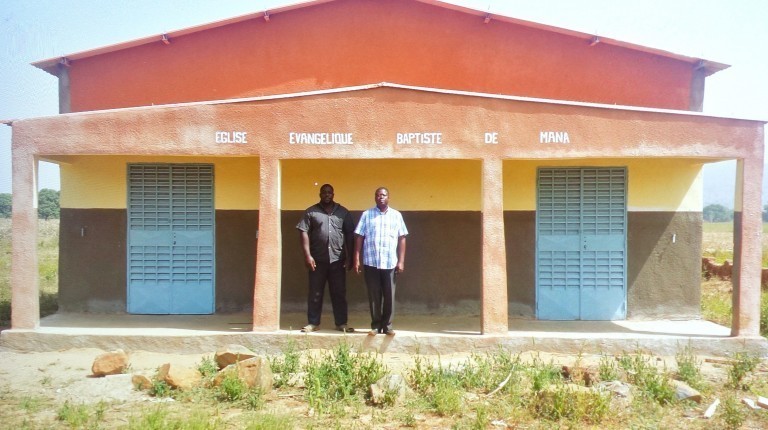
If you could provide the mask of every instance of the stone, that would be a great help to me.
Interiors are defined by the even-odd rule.
[[[720,402],[719,398],[716,398],[710,405],[706,410],[704,413],[704,418],[707,419],[711,419],[714,415],[720,403]]]
[[[306,388],[305,382],[306,372],[298,372],[290,375],[287,381],[287,385],[298,388]]]
[[[237,362],[247,360],[256,357],[255,353],[249,349],[241,345],[235,344],[228,344],[225,348],[220,350],[215,353],[215,360],[218,366],[219,370],[223,369],[230,365],[237,363]]]
[[[394,403],[401,401],[408,391],[408,388],[402,376],[398,374],[391,374],[383,377],[375,383],[370,386],[370,390],[369,392],[372,403],[378,405],[383,404],[385,401],[388,393],[394,396]]]
[[[100,377],[108,375],[114,375],[123,373],[128,366],[128,356],[123,350],[119,349],[114,351],[108,352],[97,356],[92,365],[92,374],[95,376]]]
[[[754,410],[758,409],[762,409],[755,403],[755,401],[749,398],[743,398],[742,400],[742,404],[743,403],[749,407],[749,408]]]
[[[758,395],[756,405],[764,409],[768,409],[768,399],[764,397]]]
[[[214,385],[219,386],[225,377],[233,372],[250,388],[259,388],[264,393],[270,392],[274,383],[274,379],[269,362],[266,357],[258,356],[246,360],[240,361],[230,365],[219,371],[214,379]]]
[[[701,403],[702,399],[701,395],[698,391],[694,389],[684,382],[676,380],[672,380],[671,383],[675,389],[676,395],[677,400],[689,400],[693,401],[697,403]]]
[[[157,379],[166,383],[173,388],[181,390],[187,390],[198,386],[201,382],[202,376],[198,370],[180,366],[171,365],[170,363],[166,363],[159,368],[157,375]]]
[[[151,380],[147,376],[139,374],[133,374],[131,380],[132,384],[136,390],[146,390],[151,389],[153,385]]]
[[[600,381],[596,386],[597,389],[608,391],[620,397],[625,398],[630,398],[631,394],[631,386],[627,384],[620,381]]]

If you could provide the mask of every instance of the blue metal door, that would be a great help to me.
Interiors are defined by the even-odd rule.
[[[536,302],[537,318],[547,320],[616,320],[626,318],[626,168],[539,168],[537,181]]]
[[[128,288],[127,301],[128,313],[147,314],[210,314],[214,312],[214,227],[213,166],[198,164],[133,164],[128,166]]]

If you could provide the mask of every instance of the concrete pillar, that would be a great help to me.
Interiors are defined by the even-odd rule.
[[[761,280],[762,264],[761,260],[762,210],[762,188],[763,168],[762,159],[756,157],[737,160],[735,208],[734,209],[734,263],[732,280],[733,284],[733,315],[731,335],[739,337],[750,337],[759,336]]]
[[[482,260],[483,264],[482,273],[482,304],[481,329],[483,334],[506,334],[508,330],[508,304],[506,266],[506,254],[504,232],[503,192],[503,175],[502,160],[495,158],[483,159],[482,176]]]
[[[59,113],[63,114],[71,112],[69,66],[64,64],[59,64],[57,67],[59,101]]]
[[[20,145],[13,141],[12,150],[12,257],[11,266],[12,314],[11,325],[13,329],[35,329],[39,327],[39,293],[37,247],[37,161],[35,156],[19,149]]]
[[[689,110],[697,112],[702,112],[703,110],[705,89],[706,71],[704,67],[695,67],[692,73],[690,94],[689,99]]]
[[[253,319],[253,331],[267,332],[279,330],[281,275],[281,257],[280,186],[281,177],[280,160],[269,158],[260,158],[260,192],[259,225],[254,294]]]

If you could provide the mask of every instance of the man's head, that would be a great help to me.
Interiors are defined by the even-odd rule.
[[[389,190],[385,187],[378,187],[375,192],[375,201],[378,208],[382,211],[388,209],[389,194]]]
[[[334,199],[334,190],[332,185],[328,184],[323,184],[320,189],[319,195],[321,204],[327,205],[333,203]]]

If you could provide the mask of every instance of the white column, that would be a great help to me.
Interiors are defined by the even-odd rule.
[[[35,329],[39,327],[39,297],[37,243],[37,161],[35,156],[19,149],[17,145],[12,145],[12,260],[11,264],[12,314],[11,324],[13,329]]]
[[[280,160],[269,158],[260,158],[260,194],[258,242],[254,294],[253,319],[253,330],[264,332],[279,330],[281,275],[281,261],[280,182]]]
[[[732,280],[733,284],[733,315],[731,336],[748,337],[759,336],[761,280],[762,264],[761,258],[762,250],[761,240],[762,232],[762,190],[763,168],[762,159],[756,158],[737,160],[736,189],[734,215],[734,263]]]
[[[508,306],[505,239],[504,229],[503,194],[503,175],[502,160],[494,158],[483,160],[482,175],[482,303],[481,329],[483,334],[506,334],[508,330]]]

